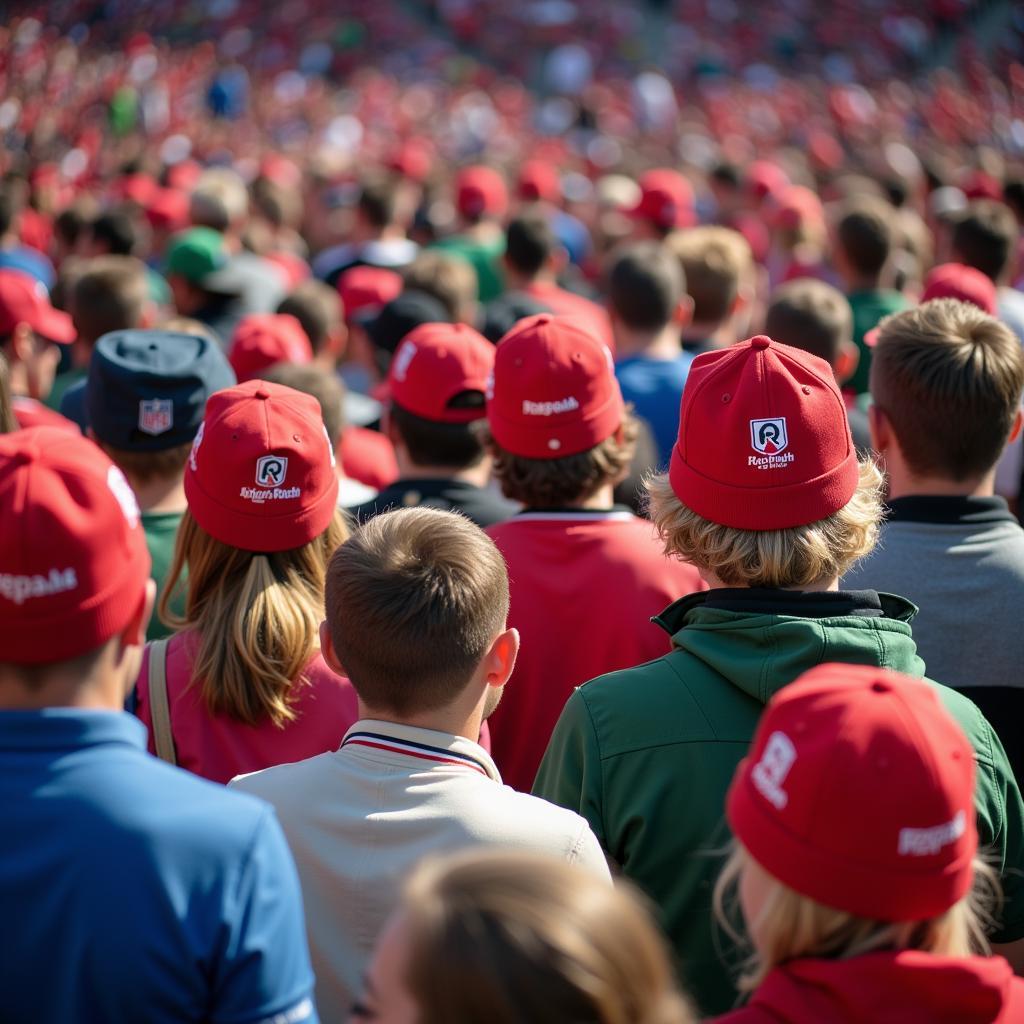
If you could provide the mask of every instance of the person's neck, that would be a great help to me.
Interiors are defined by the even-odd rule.
[[[788,591],[813,593],[836,592],[840,591],[839,578],[835,578],[821,581],[807,585],[775,588]],[[710,590],[725,589],[751,589],[752,585],[742,583],[724,582],[711,571],[702,571],[700,575],[707,584]]]
[[[844,278],[845,293],[849,294],[861,292],[872,292],[881,290],[881,281],[879,276],[873,275],[864,275],[853,273],[847,273]]]
[[[704,342],[715,348],[727,348],[737,340],[729,323],[714,323],[692,322],[680,333],[681,342]]]
[[[682,353],[679,328],[674,324],[668,324],[660,330],[653,332],[631,329],[615,319],[615,333],[616,352],[619,357],[642,355],[647,358],[656,360],[669,361],[677,359]]]
[[[588,497],[578,500],[565,502],[565,507],[572,509],[605,510],[612,508],[614,504],[614,486],[610,483],[606,483],[600,487]]]
[[[503,266],[507,291],[521,291],[534,284],[552,284],[556,283],[555,275],[543,268],[532,274],[524,272],[506,262]]]
[[[160,513],[183,512],[187,506],[182,474],[171,478],[158,478],[142,481],[128,472],[126,477],[135,494],[141,511],[145,512]]]
[[[396,447],[396,462],[398,467],[399,479],[410,480],[436,479],[461,481],[482,488],[488,484],[491,473],[491,461],[487,458],[472,466],[460,469],[448,466],[421,465],[412,462],[404,448]]]
[[[955,481],[947,478],[912,475],[905,467],[893,463],[892,459],[887,459],[887,468],[889,488],[889,500],[911,497],[992,497],[995,492],[995,469],[979,478],[974,478],[964,481]]]
[[[478,743],[483,720],[483,705],[481,701],[468,713],[465,708],[447,707],[431,711],[398,717],[392,712],[373,708],[358,700],[358,712],[360,719],[370,719],[413,728],[424,729],[461,737]]]

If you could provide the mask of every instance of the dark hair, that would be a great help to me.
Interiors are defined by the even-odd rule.
[[[475,466],[482,460],[485,451],[478,423],[445,423],[429,420],[412,413],[393,402],[390,409],[390,418],[408,451],[410,459],[417,465],[446,467],[456,470]],[[479,392],[467,391],[455,396],[449,404],[450,407],[466,408],[479,407],[482,411],[485,397]]]
[[[54,220],[54,234],[70,248],[74,246],[84,231],[88,223],[88,219],[80,207],[70,206],[61,211]]]
[[[309,340],[314,353],[319,354],[326,346],[332,334],[340,328],[343,318],[341,299],[336,289],[320,281],[308,280],[299,285],[279,303],[276,312],[294,316],[300,323]]]
[[[778,342],[801,349],[823,359],[834,367],[844,342],[852,341],[853,325],[852,310],[845,296],[832,286],[820,281],[809,279],[799,279],[780,286],[773,295],[766,315],[765,333]]]
[[[714,167],[711,172],[712,179],[723,185],[736,189],[740,187],[743,181],[743,177],[742,172],[737,165],[729,162],[721,162]]]
[[[510,266],[524,275],[532,276],[538,273],[549,260],[557,245],[556,238],[546,215],[539,208],[532,208],[522,212],[509,223],[506,234],[506,248],[505,257]]]
[[[654,241],[630,246],[614,259],[607,276],[609,305],[620,320],[630,328],[647,331],[661,330],[671,322],[679,303],[687,292],[681,262],[663,246]]]
[[[133,253],[138,242],[138,235],[133,218],[124,210],[112,210],[100,214],[91,224],[90,232],[94,241],[102,243],[111,255],[129,256]]]
[[[1019,221],[1024,220],[1024,180],[1016,179],[1007,182],[1004,187],[1003,193],[1004,201],[1010,208]]]
[[[396,215],[396,194],[394,185],[384,180],[363,183],[357,204],[359,210],[366,219],[374,228],[382,229],[393,223]]]
[[[261,374],[262,379],[285,386],[312,396],[316,399],[320,407],[322,419],[332,447],[336,450],[344,429],[344,388],[339,378],[315,365],[300,365],[281,362]]]
[[[863,198],[858,198],[846,206],[837,224],[837,240],[848,262],[856,273],[873,278],[879,275],[889,257],[893,243],[893,208],[882,202],[872,202]]]
[[[5,189],[0,192],[0,236],[6,235],[12,228],[19,209],[19,206],[15,198],[9,190]]]
[[[991,200],[978,200],[971,203],[968,208],[954,223],[952,238],[952,250],[962,262],[984,273],[994,281],[999,281],[1013,261],[1019,230],[1011,209],[1003,203]]]
[[[334,649],[359,697],[371,708],[402,715],[447,707],[462,694],[497,632],[504,628],[509,606],[508,578],[504,561],[494,544],[481,529],[459,514],[423,508],[397,510],[372,517],[335,551],[327,570],[325,589],[326,620]]]

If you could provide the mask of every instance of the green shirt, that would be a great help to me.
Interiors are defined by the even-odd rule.
[[[86,379],[88,375],[88,367],[78,367],[58,375],[55,379],[49,395],[47,397],[45,403],[48,407],[56,411],[60,410],[61,401],[66,391],[73,385]]]
[[[158,604],[163,592],[166,578],[172,562],[177,531],[183,512],[143,512],[141,517],[147,544],[152,561],[151,575],[158,585]],[[161,623],[155,610],[147,631],[147,640],[150,641],[170,635],[172,631]],[[171,604],[171,610],[177,614],[183,615],[185,608],[185,583],[188,577],[183,573],[177,592]]]
[[[843,386],[860,394],[869,391],[869,375],[871,360],[871,350],[865,343],[865,334],[877,326],[884,317],[907,308],[908,302],[901,293],[890,290],[855,291],[847,296],[853,315],[853,339],[859,350],[859,362],[853,375]]]
[[[482,242],[463,235],[458,235],[444,239],[434,244],[432,248],[439,249],[470,264],[476,273],[478,288],[478,298],[481,303],[487,303],[500,296],[505,288],[499,262],[505,248],[504,238],[500,236],[489,242]]]
[[[881,594],[785,595],[777,591],[713,591],[678,600],[655,621],[672,634],[673,651],[661,659],[592,680],[573,692],[557,725],[537,777],[533,792],[586,817],[609,857],[654,900],[677,955],[682,978],[704,1013],[713,1016],[732,1008],[737,997],[730,968],[743,958],[713,920],[711,894],[730,836],[724,821],[725,795],[736,768],[747,751],[763,707],[775,692],[815,665],[830,662],[876,665],[921,677],[924,671],[909,624],[917,609],[902,598]],[[1002,745],[975,705],[960,694],[936,683],[944,704],[965,731],[974,748],[978,765],[976,803],[981,846],[991,848],[1007,896],[996,941],[1009,942],[1024,936],[1024,807]],[[855,598],[877,601],[877,609],[834,614]],[[747,594],[730,606],[725,595]]]

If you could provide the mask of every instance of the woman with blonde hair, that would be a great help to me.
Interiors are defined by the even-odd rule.
[[[358,718],[355,694],[348,682],[330,671],[320,655],[318,635],[323,615],[323,584],[330,555],[347,537],[347,528],[336,506],[337,486],[334,459],[316,399],[289,388],[257,380],[212,394],[184,472],[188,508],[179,527],[174,556],[158,611],[164,621],[180,632],[148,647],[137,686],[139,718],[150,728],[150,751],[191,771],[218,782],[284,762],[297,761],[335,748],[349,726]],[[171,599],[187,569],[185,616],[171,614]]]
[[[988,956],[983,924],[998,887],[994,873],[979,860],[974,807],[975,765],[972,747],[929,683],[883,669],[833,664],[814,669],[780,692],[767,707],[749,753],[736,772],[727,800],[727,817],[737,842],[715,889],[716,914],[736,939],[740,939],[725,907],[735,891],[753,952],[738,985],[751,998],[747,1006],[717,1019],[723,1024],[795,1024],[899,1021],[903,1024],[1006,1024],[1024,1019],[1024,985],[1003,958]]]
[[[473,851],[426,863],[411,876],[400,905],[382,932],[367,978],[365,1001],[353,1008],[353,1020],[392,1024],[677,1024],[692,1024],[695,1019],[675,984],[667,948],[648,911],[629,887],[612,888],[598,877],[551,857],[518,851]]]

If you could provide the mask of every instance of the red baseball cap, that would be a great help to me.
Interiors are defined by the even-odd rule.
[[[649,221],[665,230],[692,226],[696,221],[693,189],[685,176],[671,169],[654,169],[643,174],[638,181],[641,191],[640,199],[635,207],[629,212],[632,217]]]
[[[420,183],[424,182],[429,176],[432,168],[434,156],[434,149],[429,140],[421,138],[411,138],[403,142],[391,156],[388,163],[390,169],[411,180]]]
[[[561,184],[557,170],[551,163],[539,160],[528,160],[520,168],[517,190],[520,198],[529,201],[557,202],[561,195]]]
[[[456,181],[456,207],[461,215],[471,218],[484,215],[501,216],[506,212],[508,204],[508,193],[504,179],[500,173],[488,166],[477,165],[466,168],[459,172]]]
[[[763,712],[749,754],[737,768],[727,799],[727,819],[737,838],[763,868],[793,890],[818,902],[863,918],[886,921],[919,921],[943,914],[970,891],[978,841],[974,805],[975,763],[970,742],[943,706],[932,683],[875,667],[831,664],[817,667],[780,691]]]
[[[157,188],[147,204],[145,213],[148,221],[155,228],[171,231],[178,231],[188,226],[190,198],[186,192],[172,188]]]
[[[625,407],[608,348],[573,319],[544,313],[520,321],[499,343],[496,350],[492,385],[486,404],[490,432],[499,445],[508,452],[527,458],[554,459],[587,451],[614,434],[623,422]]]
[[[316,398],[290,388],[263,381],[252,381],[211,394],[185,470],[185,491],[192,516],[203,530],[223,543],[248,551],[275,552],[302,546],[325,532],[334,514],[338,488],[333,452]]]
[[[975,305],[991,316],[997,316],[997,293],[995,283],[981,271],[961,263],[946,263],[935,267],[929,272],[925,280],[921,303],[940,298],[950,298]]]
[[[830,367],[824,360],[761,335],[731,347],[698,356],[691,367],[682,397],[678,440],[670,459],[670,484],[680,501],[700,516],[715,523],[745,530],[776,530],[811,524],[834,513],[849,503],[858,485],[859,467],[843,401]]]
[[[35,333],[48,340],[61,344],[68,344],[75,340],[76,332],[70,315],[54,308],[50,302],[46,289],[38,280],[23,272],[14,270],[0,270],[0,336],[11,335],[19,324],[27,324]]]
[[[766,160],[757,160],[750,165],[746,173],[746,180],[748,189],[756,198],[761,199],[780,193],[791,183],[785,171],[776,163]]]
[[[234,332],[229,353],[229,361],[240,383],[256,378],[263,372],[278,363],[307,364],[313,359],[313,353],[309,339],[297,318],[289,314],[250,314],[240,321]]]
[[[486,411],[483,401],[472,407],[449,408],[449,404],[457,395],[474,391],[484,395],[495,360],[495,347],[476,330],[466,324],[428,323],[415,328],[401,342],[390,365],[388,384],[391,400],[406,411],[435,422],[465,423],[484,418]]]
[[[349,319],[365,311],[369,313],[378,310],[400,294],[403,288],[403,281],[401,275],[394,271],[370,266],[359,266],[349,269],[339,276],[337,287],[344,307],[344,316]]]
[[[22,664],[42,664],[67,660],[96,649],[126,628],[142,604],[151,564],[136,498],[124,476],[95,444],[81,436],[51,427],[35,427],[0,436],[0,580],[0,660]]]

